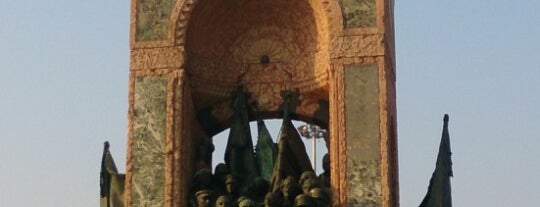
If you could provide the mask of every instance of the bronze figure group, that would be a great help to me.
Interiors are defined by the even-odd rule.
[[[242,179],[230,173],[230,170],[224,162],[215,167],[214,174],[207,169],[202,169],[196,172],[193,178],[192,193],[191,202],[194,207],[292,207],[330,207],[330,186],[325,183],[324,179],[328,178],[329,173],[327,170],[318,176],[312,171],[306,171],[302,173],[300,179],[290,175],[281,180],[280,184],[276,191],[272,191],[269,181],[261,177],[255,178],[243,191],[238,184],[240,184]],[[328,165],[329,159],[323,159],[323,166]]]
[[[291,98],[290,94],[285,94],[283,108],[283,122],[279,135],[278,144],[273,142],[262,120],[258,121],[259,134],[257,146],[253,147],[249,125],[249,114],[246,94],[240,90],[234,95],[232,106],[234,113],[224,157],[225,163],[217,164],[213,175],[208,167],[199,168],[192,179],[190,203],[195,207],[208,207],[212,206],[229,207],[325,207],[330,205],[329,180],[330,176],[328,155],[324,155],[323,162],[324,173],[317,177],[311,166],[302,140],[291,121],[289,113]],[[209,147],[207,142],[204,146],[209,150],[198,150],[201,163],[208,163],[214,146]]]

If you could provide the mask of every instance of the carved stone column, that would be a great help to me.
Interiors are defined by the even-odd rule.
[[[387,0],[339,0],[340,4],[343,9],[344,25],[341,34],[332,41],[330,54],[332,63],[330,77],[330,119],[331,141],[330,145],[333,199],[333,206],[380,206],[389,207],[399,206],[398,195],[397,155],[395,125],[396,110],[395,105],[395,72],[393,34],[393,1]]]

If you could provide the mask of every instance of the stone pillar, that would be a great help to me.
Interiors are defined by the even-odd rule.
[[[182,127],[190,122],[184,121],[191,110],[188,102],[184,100],[186,96],[185,78],[183,74],[183,46],[174,46],[167,41],[167,28],[156,27],[156,25],[138,25],[132,28],[130,66],[128,146],[125,200],[126,206],[175,206],[182,203],[182,195],[186,195],[179,186],[187,186],[186,179],[178,179],[182,176],[190,176],[188,171],[190,167],[181,167],[182,152],[190,152],[183,143],[190,144],[190,127]],[[133,16],[135,12],[138,17],[151,19],[157,17],[148,15],[147,11],[132,11]],[[174,1],[163,1],[169,6]],[[138,5],[143,7],[144,1],[140,1]],[[182,162],[186,165],[192,164],[189,162]]]
[[[331,45],[330,92],[330,127],[331,133],[330,142],[333,198],[333,206],[379,206],[390,207],[399,206],[398,195],[397,152],[395,126],[396,111],[395,102],[395,72],[393,30],[393,0],[339,0],[343,15],[343,29],[340,35],[333,40]]]
[[[185,92],[185,84],[182,67],[182,47],[172,47],[150,48],[143,47],[141,48],[133,48],[131,52],[129,99],[128,156],[127,160],[125,202],[127,206],[174,206],[173,203],[179,203],[180,191],[176,186],[186,185],[177,178],[184,174],[179,165],[181,157],[180,150],[183,146],[179,144],[188,136],[184,130],[190,127],[178,127],[183,124],[185,108],[183,100]]]

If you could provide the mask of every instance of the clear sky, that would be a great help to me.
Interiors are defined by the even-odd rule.
[[[534,107],[540,106],[540,29],[538,25],[540,1],[534,0],[446,1],[396,1],[395,10],[397,69],[397,89],[400,189],[401,206],[410,207],[417,206],[425,195],[430,176],[434,169],[444,113],[450,114],[450,130],[455,176],[452,180],[454,206],[536,206],[540,201],[538,194],[540,163],[540,111]],[[94,207],[99,205],[99,171],[103,140],[109,140],[114,157],[121,171],[125,172],[127,114],[129,1],[83,1],[53,0],[49,1],[1,0],[0,5],[0,206]]]

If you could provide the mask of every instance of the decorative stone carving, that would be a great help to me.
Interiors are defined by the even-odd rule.
[[[367,56],[381,56],[385,54],[384,34],[370,34],[368,35],[348,36],[344,36],[336,38],[332,43],[332,48],[330,54],[331,58],[356,57]]]
[[[190,18],[190,28],[187,32],[186,59],[186,69],[194,81],[193,85],[196,91],[203,94],[211,94],[225,98],[237,85],[242,84],[255,96],[264,98],[261,103],[263,108],[276,108],[277,104],[267,101],[273,97],[280,98],[279,92],[286,90],[296,90],[309,91],[326,86],[329,63],[328,51],[320,51],[323,38],[319,37],[313,11],[308,1],[220,1],[211,3],[201,4],[192,11]],[[207,82],[215,82],[219,87],[208,86]],[[267,59],[268,63],[260,63],[263,56]],[[269,95],[269,91],[277,92]],[[220,75],[215,76],[216,72]]]
[[[146,70],[165,69],[169,69],[182,68],[184,63],[183,58],[183,54],[184,48],[181,46],[174,47],[148,48],[144,48],[136,49],[132,50],[130,58],[130,69],[134,71],[137,70]]]

